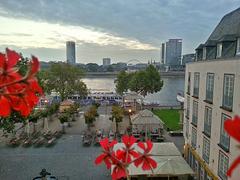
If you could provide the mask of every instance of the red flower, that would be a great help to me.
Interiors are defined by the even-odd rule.
[[[128,166],[134,162],[134,164],[137,168],[141,163],[142,165],[142,169],[145,170],[149,170],[157,167],[157,163],[150,157],[149,153],[151,150],[153,145],[151,141],[146,141],[146,147],[144,143],[138,143],[138,145],[143,151],[143,153],[138,152],[133,146],[136,141],[136,139],[132,136],[128,136],[124,135],[122,138],[122,142],[123,142],[125,146],[120,149],[114,150],[113,151],[113,147],[117,142],[115,141],[111,143],[110,144],[108,138],[103,139],[100,143],[103,149],[103,153],[99,156],[96,159],[94,163],[99,164],[104,161],[108,169],[112,166],[112,179],[115,180],[119,179],[124,178],[127,176],[128,172]]]
[[[153,146],[152,142],[149,140],[147,140],[146,143],[140,142],[138,144],[139,147],[144,151],[142,155],[134,162],[134,163],[137,168],[141,163],[142,165],[142,169],[144,170],[148,170],[155,169],[157,166],[157,164],[155,160],[151,158],[149,154],[148,154],[151,150]]]
[[[100,144],[103,150],[103,153],[98,156],[95,161],[96,166],[97,165],[101,163],[103,162],[101,161],[104,161],[107,167],[108,170],[111,166],[112,158],[111,153],[113,152],[111,152],[113,147],[117,142],[118,141],[114,140],[110,143],[108,138],[104,138],[104,139],[100,141]]]
[[[239,142],[240,142],[240,118],[239,116],[235,116],[234,119],[227,119],[224,123],[224,128],[228,134]],[[233,171],[240,163],[240,155],[232,164],[229,169],[227,173],[228,176],[231,176]]]
[[[137,139],[132,136],[129,136],[126,135],[122,136],[122,142],[124,143],[125,147],[126,148],[122,148],[124,149],[119,151],[119,152],[121,160],[125,163],[130,163],[132,161],[133,157],[135,158],[139,157],[139,153],[137,153],[133,147],[132,147],[134,143],[136,143]]]
[[[117,180],[123,178],[124,178],[128,175],[126,173],[127,167],[126,169],[127,165],[128,164],[124,164],[121,160],[123,155],[122,150],[117,150],[117,151],[112,153],[112,165],[114,166],[112,172],[112,178],[113,180]]]
[[[6,55],[1,53],[0,54],[0,104],[1,108],[0,112],[0,116],[5,117],[9,116],[12,110],[19,111],[22,116],[28,116],[33,108],[37,104],[39,99],[39,95],[43,95],[42,88],[38,84],[37,79],[33,76],[35,76],[39,69],[39,62],[37,58],[33,57],[30,63],[30,67],[27,74],[23,76],[18,72],[18,68],[15,67],[20,59],[20,55],[14,51],[6,49]]]

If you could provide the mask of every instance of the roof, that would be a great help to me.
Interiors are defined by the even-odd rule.
[[[181,154],[174,144],[175,143],[168,142],[166,143],[153,143],[153,147],[151,151],[149,153],[153,155],[152,157],[157,163],[157,168],[152,171],[143,171],[139,166],[138,168],[131,164],[128,168],[130,177],[131,176],[145,175],[154,176],[160,176],[183,175],[194,174],[194,173],[187,163],[183,158]],[[120,149],[120,148],[124,147],[123,143],[119,143],[114,146],[114,150]],[[141,150],[137,145],[138,144],[134,144],[133,146],[137,151],[142,152],[142,148]]]
[[[211,34],[207,41],[213,40],[218,41],[222,38],[227,35],[230,35],[236,38],[236,37],[240,37],[240,8],[237,9],[227,14],[221,19],[220,23],[219,23]]]
[[[204,44],[200,44],[196,49],[197,50],[199,50],[203,48],[204,46]]]
[[[131,120],[133,125],[148,124],[156,124],[163,125],[163,123],[158,116],[154,115],[150,110],[144,109],[146,110],[143,110],[136,114],[131,117]]]
[[[219,42],[230,41],[235,41],[237,37],[240,37],[240,8],[237,9],[225,15],[221,20],[209,37],[205,44],[200,44],[196,49],[196,50],[200,50],[205,46],[217,46],[215,45]]]

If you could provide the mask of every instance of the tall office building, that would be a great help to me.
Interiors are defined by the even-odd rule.
[[[66,44],[66,53],[67,63],[70,64],[74,65],[76,62],[75,47],[75,42],[71,41],[67,41]]]
[[[239,148],[237,148],[238,142],[229,136],[224,129],[224,122],[228,119],[240,114],[240,95],[239,91],[240,87],[240,25],[239,21],[240,17],[240,8],[226,15],[225,15],[205,43],[200,45],[196,50],[196,62],[186,64],[185,87],[185,98],[184,109],[186,109],[184,117],[185,156],[190,165],[196,173],[198,180],[239,180],[240,165],[236,168],[231,177],[227,177],[226,172],[235,159],[239,157]]]
[[[111,59],[109,58],[103,58],[103,66],[107,66],[111,65]]]
[[[166,43],[162,43],[161,52],[161,61],[164,62],[165,65],[172,66],[180,65],[181,64],[182,46],[182,39],[169,39]]]
[[[166,57],[165,59],[166,56],[165,55],[166,52],[165,43],[162,43],[161,48],[161,64],[165,64]]]

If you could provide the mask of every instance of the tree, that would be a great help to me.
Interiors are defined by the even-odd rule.
[[[116,85],[116,92],[121,95],[125,92],[127,92],[127,91],[129,87],[128,88],[128,84],[130,77],[129,79],[129,74],[124,71],[120,71],[122,72],[118,73],[117,78],[115,81]]]
[[[61,113],[59,117],[58,117],[60,122],[62,126],[62,133],[65,133],[65,128],[64,123],[67,122],[68,122],[68,113],[64,112],[65,113]]]
[[[86,68],[88,72],[97,72],[99,69],[99,65],[95,63],[88,63],[87,65],[86,63]]]
[[[77,80],[75,83],[74,88],[75,92],[81,97],[86,97],[88,94],[88,90],[86,84],[81,80]]]
[[[44,79],[45,87],[47,87],[49,91],[55,91],[59,93],[62,101],[66,99],[68,96],[76,91],[80,92],[84,94],[87,94],[87,90],[86,85],[79,79],[83,76],[83,72],[78,68],[74,66],[64,63],[55,63],[53,64],[52,64],[49,70],[44,73]]]
[[[95,121],[97,116],[99,116],[99,114],[97,112],[97,107],[94,105],[90,107],[88,111],[84,113],[85,122],[88,126],[88,130],[89,129],[91,124]]]
[[[129,73],[129,74],[123,71],[119,73],[115,82],[116,82],[116,89],[117,93],[122,94],[128,90],[134,91],[144,96],[145,96],[149,93],[152,93],[160,91],[163,85],[163,81],[161,79],[160,74],[156,68],[152,65],[150,65],[144,70],[138,71],[133,73]]]
[[[122,108],[116,105],[112,106],[112,118],[110,119],[114,120],[115,118],[116,126],[116,132],[118,132],[118,123],[122,122],[122,120],[124,116],[124,112]]]

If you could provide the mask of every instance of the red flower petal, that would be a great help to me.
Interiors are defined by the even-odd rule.
[[[14,51],[11,50],[7,48],[6,50],[7,60],[8,60],[7,63],[7,69],[9,69],[15,66],[20,58],[21,58],[19,54]]]
[[[104,153],[102,154],[100,154],[95,160],[95,164],[97,165],[101,163],[102,163],[102,162],[106,156],[106,154]]]
[[[146,171],[144,170],[151,170],[151,167],[149,162],[145,160],[143,161],[142,170]]]
[[[31,65],[30,69],[31,67],[29,75],[31,76],[35,75],[38,71],[40,66],[40,64],[37,58],[38,57],[32,56],[32,61],[30,63],[30,67]]]
[[[158,168],[157,167],[157,162],[153,159],[150,157],[147,158],[147,159],[150,164],[152,169]]]
[[[126,173],[124,169],[121,167],[116,165],[113,170],[112,175],[112,179],[114,180],[118,180],[122,178],[125,178],[126,177]]]
[[[150,152],[153,146],[153,143],[149,140],[146,141],[147,147],[146,151],[147,153]]]
[[[136,138],[132,137],[134,136],[129,136],[125,135],[122,137],[122,142],[124,143],[127,148],[131,148],[132,145],[137,141]]]
[[[227,172],[227,176],[231,177],[232,174],[234,169],[240,164],[240,155],[238,158],[234,160],[234,161],[231,165]]]
[[[0,99],[0,116],[5,117],[6,117],[10,114],[11,110],[10,104],[7,98],[3,96],[1,96]]]
[[[145,145],[143,142],[139,142],[138,145],[139,147],[145,151],[146,150]]]
[[[101,147],[105,150],[108,151],[108,146],[109,142],[108,138],[105,138],[101,140],[100,143]]]
[[[6,59],[4,58],[6,58],[5,55],[5,54],[0,53],[0,75],[3,70],[5,65],[5,63]],[[1,71],[1,69],[2,69],[2,70]]]
[[[238,141],[240,142],[240,118],[239,116],[235,116],[234,119],[230,120],[232,119],[227,119],[224,123],[224,127],[227,132],[230,136],[234,138]]]

